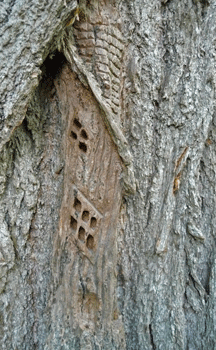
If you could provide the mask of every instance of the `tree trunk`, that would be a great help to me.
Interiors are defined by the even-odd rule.
[[[0,74],[1,117],[0,158],[0,349],[78,349],[87,350],[215,349],[216,267],[215,245],[216,211],[216,151],[215,88],[216,0],[160,0],[144,1],[114,0],[46,1],[6,0],[1,3]]]

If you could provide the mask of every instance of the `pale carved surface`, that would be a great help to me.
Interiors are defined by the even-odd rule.
[[[62,110],[67,112],[61,117],[65,120],[66,130],[63,138],[65,157],[64,184],[64,192],[59,222],[59,228],[54,249],[54,258],[57,262],[53,269],[56,282],[56,291],[54,298],[58,301],[56,305],[61,311],[65,310],[72,323],[72,328],[75,333],[80,328],[90,340],[95,331],[102,336],[107,328],[111,328],[115,338],[119,337],[115,330],[115,324],[118,324],[118,331],[123,332],[119,339],[123,350],[124,344],[123,327],[116,302],[115,290],[117,282],[116,268],[117,256],[117,223],[121,203],[122,193],[121,175],[122,171],[122,162],[101,117],[97,102],[91,92],[87,90],[77,78],[76,74],[72,73],[70,68],[66,65],[55,85]],[[58,327],[59,322],[65,322],[65,316],[59,317],[53,322]],[[62,261],[62,256],[67,256],[67,260]],[[59,280],[59,271],[61,271],[62,278]],[[108,257],[109,263],[104,265]],[[99,337],[97,341],[102,344]],[[53,312],[55,318],[55,308]]]

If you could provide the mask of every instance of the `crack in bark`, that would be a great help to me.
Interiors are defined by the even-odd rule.
[[[149,328],[150,340],[153,350],[156,350],[156,346],[154,342],[153,335],[152,327],[150,323],[149,325]]]

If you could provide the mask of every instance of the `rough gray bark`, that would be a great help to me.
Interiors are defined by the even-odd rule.
[[[216,267],[215,244],[216,217],[215,213],[216,197],[215,189],[216,159],[215,81],[216,1],[175,0],[129,1],[80,1],[80,19],[74,21],[78,4],[74,1],[5,1],[1,2],[0,24],[1,28],[0,46],[1,146],[0,179],[0,339],[1,349],[147,349],[215,349]],[[67,142],[70,121],[69,104],[73,105],[77,91],[82,91],[80,101],[84,110],[86,100],[103,121],[113,152],[118,152],[122,168],[121,188],[116,190],[116,203],[108,213],[113,220],[99,242],[93,264],[80,244],[76,251],[73,239],[69,244],[61,229],[67,207],[66,199],[70,164]],[[103,76],[97,69],[98,54],[94,53],[89,64],[89,52],[83,54],[81,34],[86,28],[98,38],[105,25],[107,38],[116,45],[116,65],[119,78],[119,95],[114,98],[107,95],[114,85],[112,72]],[[70,89],[74,83],[77,88],[71,101]],[[136,192],[126,197],[135,188],[133,174],[136,182]],[[121,36],[117,42],[117,28]],[[113,56],[108,45],[109,58]],[[97,209],[97,200],[93,198],[94,205]]]

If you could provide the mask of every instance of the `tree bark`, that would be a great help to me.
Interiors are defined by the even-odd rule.
[[[143,349],[182,350],[215,349],[216,267],[215,244],[216,217],[215,213],[216,197],[215,189],[216,161],[215,80],[216,1],[174,0],[131,1],[127,0],[33,1],[6,0],[1,3],[0,72],[1,119],[0,151],[0,349],[110,349],[139,350]]]

